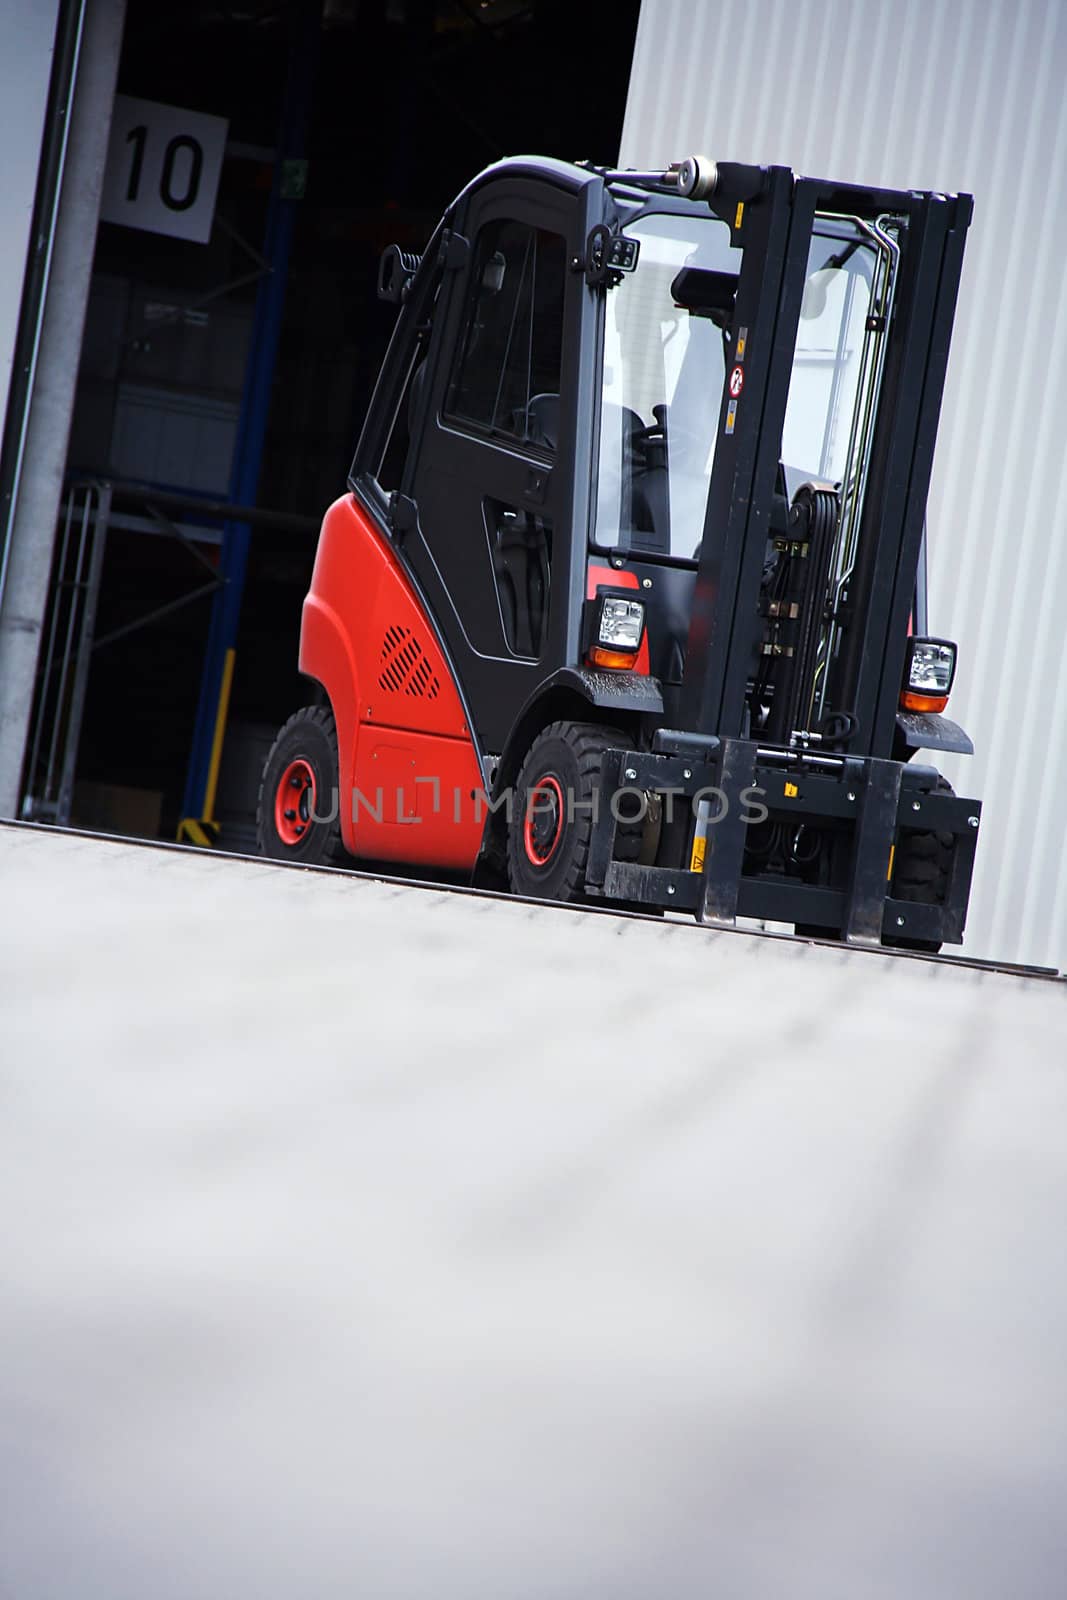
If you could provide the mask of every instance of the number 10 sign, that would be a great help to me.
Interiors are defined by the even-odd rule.
[[[228,125],[224,118],[118,94],[115,98],[100,214],[102,220],[204,243],[209,240]]]

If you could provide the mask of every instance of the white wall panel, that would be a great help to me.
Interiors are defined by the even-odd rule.
[[[984,800],[983,825],[965,949],[973,954],[1067,966],[1067,862],[1063,823],[1067,776],[1067,301],[1062,285],[1067,246],[1067,6],[1056,0],[812,0],[643,0],[623,137],[622,165],[651,166],[700,150],[720,159],[785,163],[806,174],[897,186],[971,191],[975,200],[929,505],[931,537],[931,630],[958,639],[962,660],[950,710],[975,738],[976,757],[943,761],[955,786]]]

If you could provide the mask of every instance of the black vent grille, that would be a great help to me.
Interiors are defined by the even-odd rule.
[[[379,686],[388,693],[403,693],[409,696],[436,699],[440,691],[439,680],[426,659],[421,645],[409,630],[398,626],[391,626],[386,631],[380,656]]]

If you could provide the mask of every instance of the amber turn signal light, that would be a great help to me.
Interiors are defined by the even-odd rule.
[[[947,704],[947,696],[930,696],[905,691],[901,693],[900,702],[901,708],[908,711],[933,713],[943,711]]]
[[[633,669],[636,662],[636,652],[611,650],[600,646],[595,646],[589,651],[588,660],[591,665],[612,669]]]

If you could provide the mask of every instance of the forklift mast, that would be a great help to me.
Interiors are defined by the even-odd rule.
[[[926,503],[971,198],[848,187],[795,177],[790,170],[719,167],[719,184],[707,203],[730,227],[743,252],[733,311],[731,373],[724,392],[689,637],[680,723],[695,732],[746,735],[750,725],[749,683],[754,659],[769,661],[774,705],[769,736],[787,745],[812,742],[887,759],[900,742],[897,718],[909,620],[915,601]],[[842,482],[809,493],[780,545],[808,544],[798,616],[769,615],[760,598],[798,336],[806,296],[819,292],[819,230],[824,241],[841,240],[834,262],[864,249],[875,258],[862,327],[864,342]],[[811,648],[814,633],[822,633],[822,651]]]

